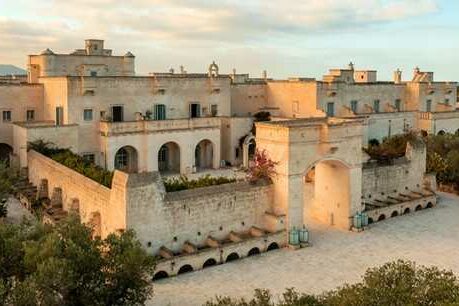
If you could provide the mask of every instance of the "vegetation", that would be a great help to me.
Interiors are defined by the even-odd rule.
[[[226,184],[235,182],[236,180],[235,178],[217,177],[211,177],[210,175],[206,175],[195,180],[190,180],[185,176],[181,176],[178,178],[168,178],[164,179],[164,185],[167,192],[172,192],[190,189]]]
[[[247,177],[250,182],[255,182],[262,179],[266,180],[271,181],[276,174],[275,167],[278,163],[270,159],[265,149],[261,151],[257,149],[255,153],[253,163],[250,163],[247,174]]]
[[[459,192],[459,135],[455,134],[444,134],[442,135],[432,135],[424,136],[423,139],[426,144],[427,150],[427,159],[426,164],[428,173],[436,173],[437,181],[443,184],[452,185]],[[394,136],[390,138],[385,139],[382,144],[370,143],[366,152],[375,160],[381,161],[404,156],[407,142],[415,140],[417,136],[411,132],[407,134]]]
[[[415,141],[419,138],[416,134],[411,132],[406,134],[398,135],[393,136],[388,138],[385,138],[381,144],[375,139],[370,140],[368,148],[364,149],[367,154],[369,154],[372,159],[379,161],[384,161],[391,160],[397,158],[403,157],[405,154],[407,142],[411,141]]]
[[[88,161],[82,157],[74,153],[68,149],[57,148],[54,144],[40,140],[29,143],[29,148],[38,152],[87,177],[105,186],[110,188],[113,176],[113,172],[104,169]]]
[[[457,278],[451,271],[441,270],[435,267],[418,266],[411,262],[399,260],[395,262],[387,263],[380,267],[366,270],[361,282],[351,285],[346,285],[335,290],[318,295],[301,294],[292,289],[288,289],[276,302],[268,290],[256,290],[253,298],[249,300],[226,297],[218,297],[214,300],[207,302],[204,306],[334,306],[353,306],[357,305],[366,306],[378,305],[383,306],[426,305],[459,305],[459,283]]]
[[[0,305],[45,305],[49,306],[60,305],[70,306],[77,305],[143,305],[152,294],[152,288],[150,278],[154,270],[153,257],[147,254],[131,230],[118,235],[113,234],[104,239],[92,239],[92,230],[81,223],[76,216],[72,216],[55,227],[39,224],[24,224],[18,225],[0,224]]]
[[[7,199],[9,195],[13,192],[14,185],[18,178],[17,171],[8,166],[8,162],[0,159],[0,218],[7,216]]]

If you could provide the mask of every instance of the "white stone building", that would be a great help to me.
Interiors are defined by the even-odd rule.
[[[135,75],[135,56],[129,52],[122,56],[113,56],[101,40],[86,40],[85,48],[69,54],[57,54],[49,49],[28,58],[28,82],[20,84],[0,84],[0,158],[8,158],[22,168],[28,167],[29,180],[49,197],[58,200],[66,211],[77,209],[84,222],[92,222],[100,235],[131,228],[136,230],[141,241],[149,251],[163,258],[159,268],[168,275],[202,267],[210,255],[218,263],[245,256],[286,244],[289,229],[306,227],[308,218],[316,218],[329,225],[349,230],[357,213],[367,211],[372,221],[435,204],[435,185],[431,177],[425,175],[425,147],[421,144],[409,144],[405,158],[384,167],[370,164],[361,149],[370,141],[413,130],[422,130],[428,133],[456,133],[459,128],[459,113],[456,109],[457,82],[434,82],[433,72],[421,72],[417,67],[411,80],[403,82],[401,71],[397,70],[391,83],[378,81],[376,71],[357,71],[351,63],[347,69],[333,69],[320,81],[310,78],[270,79],[265,76],[254,79],[245,74],[221,74],[214,61],[204,73],[188,73],[184,69],[141,76]],[[187,175],[232,166],[246,166],[255,146],[266,150],[273,160],[278,161],[276,177],[271,184],[252,186],[244,183],[166,194],[160,175],[180,174]],[[34,152],[27,152],[27,143],[39,139],[44,139],[64,148],[68,148],[107,170],[116,170],[111,189],[100,185]],[[263,111],[271,113],[272,121],[253,124],[255,114]],[[192,259],[182,254],[193,254]]]

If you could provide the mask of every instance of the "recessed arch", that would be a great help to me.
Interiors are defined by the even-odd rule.
[[[426,208],[432,208],[433,207],[433,203],[432,202],[428,202],[428,205],[427,203]]]
[[[240,255],[239,257],[238,253],[234,252],[232,253],[231,253],[226,257],[226,261],[224,262],[229,262],[240,259]]]
[[[117,150],[117,151],[115,155],[114,165],[115,169],[130,173],[133,173],[138,171],[138,155],[137,151],[134,147],[130,146],[124,146]]]
[[[160,147],[158,151],[157,157],[158,163],[158,171],[162,173],[180,173],[180,146],[175,142],[167,142]]]
[[[273,242],[270,244],[269,245],[267,249],[267,251],[271,251],[274,250],[279,249],[279,245],[275,242]]]
[[[415,211],[419,211],[423,209],[422,207],[423,206],[419,204],[419,205],[416,206]]]
[[[179,269],[178,274],[182,274],[191,272],[193,271],[193,267],[191,265],[187,264],[185,265],[184,265]]]
[[[153,277],[153,280],[158,280],[162,279],[167,278],[169,277],[168,273],[164,271],[159,271],[155,273]]]
[[[437,135],[441,135],[442,136],[446,134],[447,133],[443,130],[440,130],[437,134]]]
[[[403,212],[404,216],[406,214],[409,214],[411,212],[410,208],[405,208]]]
[[[209,267],[214,266],[218,263],[217,262],[215,259],[211,258],[210,258],[206,260],[203,265],[203,269]]]
[[[214,146],[213,142],[207,139],[206,139],[199,141],[195,148],[195,165],[197,170],[213,169],[214,150]]]
[[[382,214],[378,217],[378,221],[382,221],[386,219],[386,216],[383,214]]]
[[[391,215],[391,217],[397,217],[399,215],[398,211],[393,211]]]
[[[254,256],[260,254],[260,249],[257,247],[253,247],[255,248],[250,249],[247,256],[250,257],[250,256]]]
[[[373,218],[368,218],[368,224],[370,224],[374,223],[374,222]]]
[[[340,159],[334,158],[323,158],[316,161],[308,166],[303,174],[303,203],[307,218],[315,219],[327,225],[343,228],[347,228],[349,224],[349,217],[351,213],[351,203],[352,199],[351,184],[351,168],[349,164]]]

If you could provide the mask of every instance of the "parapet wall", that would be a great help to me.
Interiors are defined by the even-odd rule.
[[[413,191],[422,189],[426,167],[425,161],[426,155],[425,145],[422,142],[415,145],[408,144],[406,154],[404,157],[391,161],[390,164],[384,165],[377,164],[376,162],[363,164],[362,171],[362,197],[365,199],[372,199],[385,198],[390,195],[407,192],[409,190]]]
[[[95,215],[100,215],[100,233],[103,237],[114,231],[125,229],[125,199],[122,195],[124,187],[122,183],[127,175],[121,172],[116,172],[113,179],[113,184],[114,188],[110,189],[43,155],[30,149],[28,153],[28,171],[29,181],[36,186],[40,186],[43,179],[47,180],[49,195],[51,199],[54,193],[61,189],[62,204],[65,211],[70,211],[77,199],[79,213],[83,222],[87,223],[91,222]]]
[[[263,228],[265,212],[271,209],[272,194],[271,185],[264,184],[252,185],[246,182],[242,182],[169,193],[166,193],[158,175],[150,179],[153,183],[137,187],[130,186],[128,216],[128,227],[135,229],[141,242],[146,246],[151,253],[156,253],[162,245],[175,252],[179,252],[186,241],[199,247],[204,246],[206,239],[210,236],[218,240],[225,240],[231,231],[240,233],[249,231],[252,226]]]
[[[43,179],[47,180],[50,199],[56,189],[61,189],[63,209],[69,212],[77,199],[82,222],[93,223],[96,215],[100,223],[100,233],[102,237],[119,230],[134,229],[140,241],[149,252],[155,254],[162,245],[176,252],[180,252],[185,242],[193,243],[198,247],[204,246],[206,239],[210,236],[219,240],[225,240],[231,231],[238,233],[247,233],[252,226],[264,228],[265,211],[271,211],[272,192],[271,185],[267,183],[252,184],[240,182],[177,192],[166,193],[159,172],[148,172],[132,174],[116,171],[110,189],[34,151],[28,151],[28,166],[29,180],[38,187]]]

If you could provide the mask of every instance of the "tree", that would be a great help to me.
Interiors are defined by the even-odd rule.
[[[393,306],[418,305],[422,306],[435,305],[459,305],[459,283],[457,278],[451,271],[441,270],[435,267],[418,266],[413,262],[398,260],[398,261],[385,264],[377,268],[368,269],[361,282],[351,285],[345,285],[337,289],[317,296],[299,293],[289,288],[276,304],[271,294],[265,290],[256,290],[254,298],[248,301],[241,299],[233,299],[229,297],[220,297],[206,303],[205,306],[325,306],[344,306],[365,305]]]
[[[5,305],[97,305],[144,305],[145,301],[152,295],[151,276],[154,270],[154,258],[147,254],[135,237],[132,231],[109,235],[106,239],[92,238],[92,229],[80,223],[77,216],[71,216],[55,227],[40,224],[0,225],[0,304]]]
[[[12,191],[13,186],[17,178],[17,174],[15,170],[8,166],[8,162],[0,159],[0,218],[7,216],[7,199],[9,195]]]

